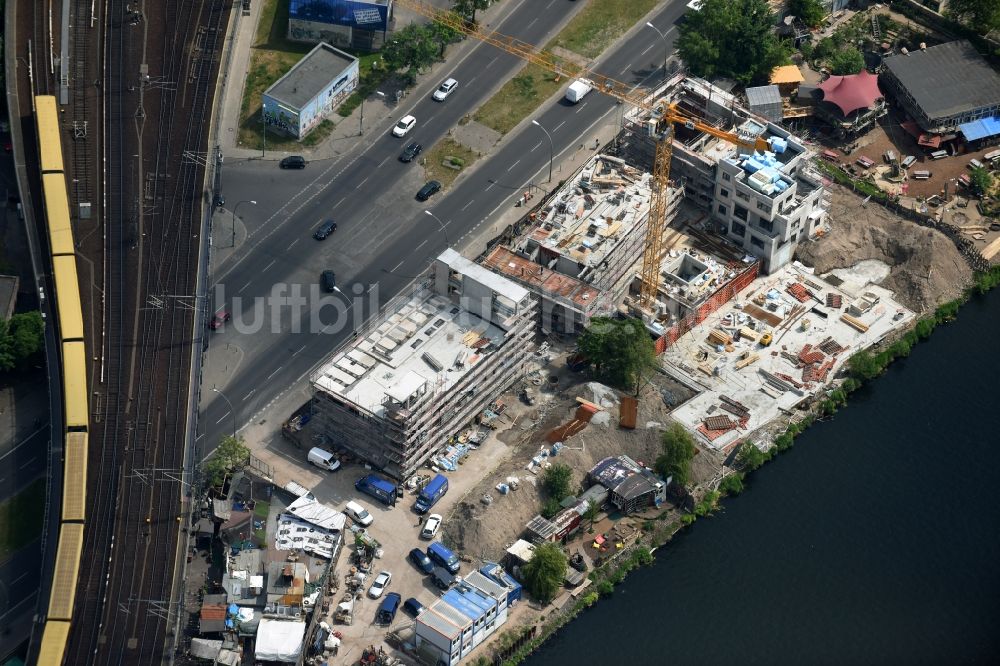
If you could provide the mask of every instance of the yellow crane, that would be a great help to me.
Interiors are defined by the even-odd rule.
[[[655,304],[660,278],[659,268],[665,251],[664,237],[668,224],[666,213],[672,145],[673,124],[681,124],[690,129],[702,131],[737,145],[757,150],[769,150],[769,144],[761,137],[742,137],[682,115],[673,104],[662,100],[650,102],[645,91],[616,80],[548,52],[516,38],[488,30],[453,13],[432,6],[420,0],[395,0],[395,4],[455,30],[460,33],[496,47],[560,76],[589,79],[594,85],[594,89],[618,100],[649,112],[654,121],[650,129],[656,145],[653,169],[653,186],[641,272],[640,306],[649,309]]]

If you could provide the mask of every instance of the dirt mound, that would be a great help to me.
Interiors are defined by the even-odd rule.
[[[957,297],[973,275],[971,270],[953,243],[941,233],[905,220],[878,205],[870,202],[863,208],[861,198],[839,186],[831,186],[831,231],[827,237],[800,245],[795,256],[805,264],[813,267],[821,274],[834,269],[852,266],[863,260],[880,260],[892,267],[890,275],[881,285],[894,291],[899,301],[917,312],[926,312],[940,303]]]

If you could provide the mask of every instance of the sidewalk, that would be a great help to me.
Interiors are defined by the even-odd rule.
[[[304,146],[295,150],[311,161],[331,159],[355,152],[366,140],[368,136],[387,126],[389,121],[411,105],[410,99],[429,95],[438,84],[443,69],[451,68],[479,44],[478,40],[468,38],[448,48],[446,61],[437,62],[421,75],[418,84],[407,92],[399,104],[388,103],[373,95],[363,104],[365,133],[360,134],[362,108],[357,109],[351,116],[344,118],[335,113],[329,119],[337,125],[328,138],[318,145],[311,148]],[[235,42],[231,66],[222,85],[223,110],[217,136],[223,155],[228,159],[277,161],[290,154],[285,151],[265,151],[236,145],[243,92],[252,54],[252,47],[264,2],[254,2],[250,16],[242,16],[238,6],[233,8],[237,17],[234,22]],[[488,10],[479,12],[476,17],[485,28],[501,20],[519,4],[512,0],[493,4]],[[418,17],[408,12],[397,10],[396,15],[397,28]],[[446,6],[451,4],[445,0],[432,0],[430,4]]]

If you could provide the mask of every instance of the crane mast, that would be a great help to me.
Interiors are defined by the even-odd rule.
[[[486,30],[454,13],[440,9],[420,0],[395,0],[396,4],[431,20],[451,28],[462,34],[493,46],[553,73],[570,78],[586,78],[593,82],[595,89],[621,102],[658,115],[659,121],[654,131],[655,149],[652,193],[641,270],[640,306],[648,310],[654,308],[660,281],[660,266],[665,250],[665,235],[668,227],[667,210],[670,187],[670,167],[672,155],[673,125],[678,124],[707,133],[742,147],[757,150],[768,150],[769,144],[759,137],[744,137],[721,130],[681,114],[674,105],[663,100],[652,103],[645,91],[601,74],[513,37]]]

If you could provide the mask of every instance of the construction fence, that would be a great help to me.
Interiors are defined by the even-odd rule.
[[[691,313],[679,321],[656,340],[655,347],[657,355],[661,354],[682,336],[700,324],[709,316],[731,300],[736,295],[751,284],[757,276],[759,271],[759,262],[755,261],[743,270],[738,275],[715,291],[704,303]]]

